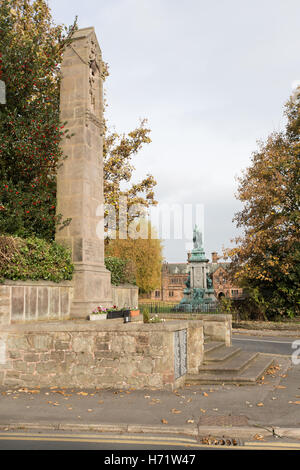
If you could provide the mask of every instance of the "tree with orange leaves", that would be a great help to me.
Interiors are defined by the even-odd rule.
[[[247,169],[239,180],[239,184],[237,197],[244,205],[243,209],[235,215],[234,220],[239,228],[243,228],[243,235],[235,239],[236,247],[224,251],[232,262],[232,274],[240,286],[247,287],[254,292],[265,314],[269,318],[284,316],[292,317],[299,314],[300,294],[300,264],[299,227],[300,169],[300,88],[286,104],[285,111],[287,122],[284,130],[270,135],[266,142],[260,143],[259,149],[253,154],[251,166]]]

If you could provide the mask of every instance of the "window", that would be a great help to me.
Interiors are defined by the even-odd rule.
[[[160,297],[160,291],[158,290],[155,291],[155,296],[156,298]]]
[[[238,297],[239,293],[239,290],[235,290],[233,289],[232,288],[231,293],[233,297]]]
[[[169,291],[169,297],[173,297],[174,295],[174,291]]]

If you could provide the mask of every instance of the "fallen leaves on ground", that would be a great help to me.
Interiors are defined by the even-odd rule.
[[[53,393],[57,393],[63,395],[65,397],[70,397],[73,395],[71,394],[66,393],[64,390],[54,390]]]
[[[206,410],[202,409],[199,410],[203,413],[206,413]]]
[[[205,392],[203,392],[203,396],[208,397],[208,394]]]
[[[168,424],[168,421],[164,419],[161,419],[161,423],[164,424]]]
[[[280,370],[280,366],[278,365],[271,365],[267,370],[265,373],[268,375],[273,375],[278,371]]]
[[[86,396],[88,396],[88,393],[86,392],[80,391],[82,392],[77,392],[77,395]]]
[[[274,387],[277,389],[285,389],[286,387],[287,386],[279,385]]]
[[[227,445],[227,446],[234,445],[234,446],[238,445],[238,443],[236,439],[232,439],[216,438],[208,436],[201,439],[202,444],[209,445],[222,445],[220,446]]]
[[[151,405],[157,404],[161,402],[160,399],[158,399],[152,398],[152,400],[148,403]]]
[[[190,419],[189,418],[186,422],[189,424],[193,424],[194,422],[194,420]]]
[[[25,387],[23,388],[21,388],[17,390],[18,392],[23,393],[36,394],[40,393],[40,390],[36,389],[31,389],[31,390]]]
[[[178,410],[174,408],[170,411],[174,414],[179,414],[183,411],[179,410]]]
[[[261,403],[257,403],[256,406],[260,407],[264,406],[264,403],[260,402]]]
[[[253,439],[261,441],[264,440],[264,436],[261,434],[257,434],[253,436]]]

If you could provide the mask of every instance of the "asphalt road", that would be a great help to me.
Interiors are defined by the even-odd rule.
[[[186,464],[190,460],[189,456],[192,451],[201,449],[210,450],[216,446],[207,446],[200,444],[195,438],[184,436],[143,436],[126,434],[124,435],[93,435],[86,433],[82,434],[53,432],[51,433],[42,432],[38,433],[24,432],[2,432],[0,435],[0,450],[92,450],[111,451],[115,450],[120,451],[126,450],[129,457],[130,455],[130,450],[143,451],[153,451],[150,462],[147,455],[141,455],[139,459],[140,463],[153,464],[163,464],[162,460],[155,456],[156,451],[164,452],[169,451],[168,455],[178,461],[180,455],[186,456]],[[111,456],[111,454],[106,455]]]
[[[225,450],[229,451],[246,450],[291,450],[300,452],[300,442],[251,442],[240,443],[236,446],[228,445],[203,445],[193,438],[169,436],[152,436],[152,437],[128,435],[105,436],[101,435],[77,434],[48,433],[44,432],[39,433],[21,432],[0,432],[0,451],[38,451],[83,450],[102,451],[97,458],[98,464],[120,465],[133,468],[148,465],[179,464],[189,466],[201,463],[199,450]]]
[[[233,334],[232,339],[232,344],[235,346],[240,347],[244,350],[265,353],[283,355],[291,356],[294,350],[292,347],[292,343],[298,338],[271,337],[257,337],[248,335],[238,334]]]

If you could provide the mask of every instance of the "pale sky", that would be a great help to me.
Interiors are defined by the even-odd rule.
[[[299,30],[300,4],[297,0],[73,0],[48,0],[56,23],[71,24],[77,14],[80,28],[94,26],[104,59],[109,64],[110,76],[105,85],[108,104],[107,116],[110,124],[115,126],[118,132],[126,132],[135,128],[141,118],[148,118],[152,142],[134,160],[136,181],[150,172],[158,181],[155,191],[159,204],[204,204],[204,245],[207,256],[213,251],[221,253],[223,246],[230,246],[230,239],[238,234],[232,221],[234,214],[241,206],[234,196],[237,186],[235,178],[249,165],[252,152],[257,149],[257,141],[265,138],[273,131],[279,130],[284,126],[283,107],[300,77],[300,35]],[[164,256],[168,262],[184,262],[186,258],[185,240],[164,241]]]

